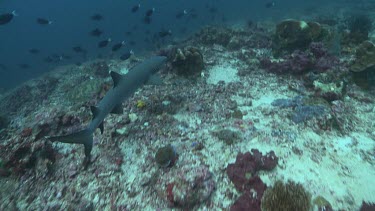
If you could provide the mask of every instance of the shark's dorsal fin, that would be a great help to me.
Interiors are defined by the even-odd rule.
[[[110,74],[112,78],[114,85],[114,87],[116,87],[121,79],[122,77],[122,75],[116,72],[112,71],[111,70]]]
[[[93,115],[92,119],[96,119],[95,118],[98,114],[100,111],[100,109],[99,108],[95,106],[91,106],[90,108],[91,108],[92,115]]]
[[[99,128],[101,132],[102,135],[104,131],[104,125],[102,121],[101,124],[100,123]]]
[[[116,106],[114,108],[110,113],[115,114],[122,114],[123,112],[123,108],[121,103]]]

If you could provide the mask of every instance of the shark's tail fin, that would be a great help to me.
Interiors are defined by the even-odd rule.
[[[66,143],[79,144],[83,144],[84,146],[84,150],[87,162],[88,161],[90,161],[91,157],[91,152],[93,144],[93,133],[91,130],[87,129],[81,131],[67,135],[50,137],[48,139],[53,142],[57,141],[59,142]]]

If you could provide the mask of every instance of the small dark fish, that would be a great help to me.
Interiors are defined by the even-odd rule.
[[[267,2],[265,5],[266,8],[271,8],[275,6],[275,2]]]
[[[4,25],[8,23],[12,20],[14,16],[18,16],[14,10],[12,13],[5,13],[0,15],[0,25]]]
[[[48,63],[52,63],[52,62],[56,63],[62,60],[63,60],[63,56],[55,53],[55,54],[50,55],[45,58],[44,59],[45,62]]]
[[[182,10],[184,11],[177,13],[175,17],[178,19],[180,19],[184,16],[187,15],[187,11],[186,10]]]
[[[127,31],[125,34],[128,36],[132,35],[132,32],[131,31]]]
[[[120,42],[122,43],[118,43],[114,45],[113,44],[112,51],[118,51],[124,44],[125,46],[125,41]]]
[[[98,43],[98,47],[101,48],[103,48],[107,46],[109,43],[110,41],[111,43],[111,39],[109,38],[106,40],[101,41]]]
[[[146,17],[151,17],[155,10],[155,8],[153,8],[148,10],[147,10],[145,14]]]
[[[158,33],[159,37],[163,38],[167,36],[171,36],[172,35],[172,31],[170,30],[163,30],[159,32]]]
[[[47,25],[52,24],[52,21],[47,20],[49,19],[41,18],[37,18],[37,23],[41,25]]]
[[[91,20],[97,21],[101,21],[103,18],[103,16],[99,14],[95,14],[91,16]]]
[[[124,61],[130,58],[132,54],[133,56],[134,53],[131,49],[129,52],[125,53],[124,54],[120,56],[120,59]]]
[[[39,52],[39,50],[35,48],[31,48],[30,50],[29,48],[29,53],[34,54],[38,54]]]
[[[23,69],[29,69],[31,66],[27,64],[23,63],[24,64],[19,64],[19,67]]]
[[[73,50],[74,51],[78,53],[82,53],[86,52],[83,48],[79,46],[76,46],[72,48]]]
[[[145,24],[150,24],[152,20],[151,17],[147,16],[145,16],[143,20]]]
[[[102,36],[100,35],[104,32],[97,28],[93,30],[90,32],[91,37],[92,36],[96,36],[97,37]]]
[[[134,13],[138,11],[141,6],[140,4],[133,6],[131,10],[131,12],[133,12]]]

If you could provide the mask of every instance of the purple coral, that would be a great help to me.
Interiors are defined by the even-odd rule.
[[[270,152],[263,156],[257,149],[251,149],[252,154],[249,152],[243,153],[245,154],[240,153],[237,155],[236,162],[227,166],[227,173],[230,179],[234,184],[237,190],[243,192],[243,194],[234,204],[231,208],[231,210],[242,210],[242,208],[245,208],[253,210],[260,210],[260,205],[261,199],[266,188],[266,186],[256,174],[260,170],[271,170],[276,167],[278,162],[278,158],[273,151]]]
[[[319,42],[314,42],[310,44],[310,45],[308,50],[304,51],[296,50],[292,54],[284,56],[281,61],[273,61],[268,58],[261,58],[260,63],[262,67],[270,72],[281,74],[285,73],[300,74],[312,70],[319,72],[325,71],[339,65],[339,60],[334,56],[329,54],[323,43]]]
[[[329,54],[327,49],[322,42],[314,42],[310,44],[309,49],[315,60],[314,63],[314,69],[319,72],[322,72],[332,68],[333,67],[339,65],[339,60],[338,58],[334,56]]]
[[[160,185],[157,189],[162,193],[162,197],[166,199],[171,206],[186,209],[190,209],[208,200],[211,194],[215,188],[215,183],[212,176],[212,173],[209,171],[208,166],[203,165],[197,167],[189,166],[185,166],[179,169],[173,169],[163,175],[160,179]]]
[[[309,49],[312,54],[315,58],[320,58],[324,56],[328,55],[328,50],[327,50],[322,42],[312,42],[309,47]]]
[[[285,73],[301,74],[311,69],[313,65],[308,53],[301,51],[296,50],[293,54],[284,57],[282,61],[272,61],[268,58],[262,58],[260,61],[261,66],[271,72],[280,74]]]

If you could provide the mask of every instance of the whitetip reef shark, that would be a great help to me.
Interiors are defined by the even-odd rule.
[[[156,74],[160,68],[165,62],[167,58],[160,56],[155,56],[133,67],[128,73],[124,75],[111,71],[110,74],[113,80],[114,85],[113,86],[100,101],[96,106],[91,106],[91,109],[93,116],[91,123],[87,127],[87,128],[78,132],[61,136],[48,137],[46,138],[53,142],[57,141],[59,142],[77,144],[83,144],[85,156],[84,165],[87,166],[91,161],[91,152],[93,145],[93,134],[96,128],[100,128],[101,133],[103,133],[103,122],[106,116],[110,113],[121,114],[122,112],[122,102],[131,96],[139,88],[145,84],[161,84],[161,79]]]

